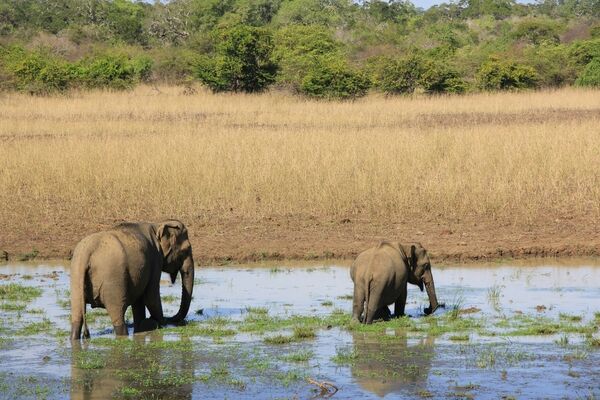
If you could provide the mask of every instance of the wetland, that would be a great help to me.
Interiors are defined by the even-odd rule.
[[[283,265],[197,268],[194,296],[185,326],[171,326],[152,332],[133,335],[131,326],[129,338],[115,339],[110,321],[103,309],[88,309],[87,319],[92,339],[72,344],[69,339],[69,264],[39,265],[16,263],[0,265],[0,398],[13,399],[40,398],[157,398],[181,399],[210,398],[374,398],[405,399],[422,398],[571,398],[592,399],[600,396],[600,334],[600,265],[585,261],[578,265],[482,265],[433,267],[438,297],[447,307],[425,318],[422,308],[428,305],[427,295],[409,284],[406,317],[364,326],[351,323],[352,289],[348,266],[334,265],[289,266]],[[172,314],[179,306],[180,283],[171,284],[165,274],[161,289],[165,314]],[[125,317],[132,320],[130,310]]]

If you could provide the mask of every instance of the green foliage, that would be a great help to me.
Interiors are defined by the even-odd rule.
[[[221,30],[216,33],[216,52],[215,57],[204,56],[197,65],[197,77],[215,92],[223,91],[246,92],[259,92],[275,81],[277,66],[272,59],[273,45],[271,35],[268,30],[243,25],[239,25],[232,28]]]
[[[527,3],[510,0],[461,0],[443,3],[422,11],[409,0],[185,0],[161,1],[117,0],[5,0],[0,2],[0,90],[16,90],[37,94],[64,92],[74,88],[129,88],[152,77],[161,82],[187,84],[197,78],[215,91],[262,91],[276,81],[280,86],[320,98],[354,98],[363,95],[369,86],[362,73],[352,66],[364,66],[376,89],[390,94],[419,92],[432,93],[457,93],[477,86],[481,91],[502,88],[553,87],[574,83],[584,72],[591,61],[600,56],[600,0],[543,0]],[[488,59],[499,54],[514,63],[488,65]],[[325,87],[329,81],[335,86],[330,89]],[[319,70],[327,75],[318,78]]]
[[[526,41],[534,45],[538,45],[544,43],[559,43],[560,40],[559,35],[559,24],[553,20],[528,18],[516,23],[513,35],[515,39]]]
[[[148,57],[138,57],[134,58],[121,54],[106,54],[85,60],[78,65],[79,76],[84,85],[90,88],[99,88],[126,89],[130,88],[135,84],[148,78],[151,70],[152,62]]]
[[[506,60],[502,61],[493,59],[482,65],[477,74],[477,79],[481,88],[487,90],[497,90],[518,89],[531,88],[537,86],[538,76],[535,70],[530,66],[518,64],[514,61]]]
[[[301,25],[285,27],[278,30],[274,38],[275,46],[273,54],[278,63],[279,67],[278,82],[295,86],[300,84],[311,67],[321,62],[325,62],[326,58],[343,58],[342,44],[336,41],[328,28],[317,26],[304,26]]]
[[[422,74],[422,65],[423,61],[420,55],[412,54],[406,57],[394,59],[387,57],[381,57],[370,60],[369,67],[375,87],[387,94],[409,94],[414,92],[417,87],[420,78]]]
[[[577,79],[575,82],[576,85],[581,86],[596,87],[600,87],[600,57],[593,59],[585,68],[581,75]]]
[[[338,99],[342,100],[359,98],[366,94],[370,86],[369,78],[364,73],[349,66],[345,61],[337,59],[326,59],[316,64],[306,75],[302,81],[301,88],[301,92],[312,97],[326,99]]]

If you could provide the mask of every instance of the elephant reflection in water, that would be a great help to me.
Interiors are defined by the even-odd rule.
[[[432,360],[435,354],[434,337],[421,338],[417,343],[409,345],[406,333],[397,331],[395,336],[386,335],[383,339],[380,334],[352,332],[354,350],[359,357],[351,368],[353,378],[362,388],[379,396],[383,397],[390,393],[400,393],[412,396],[418,391],[426,388],[427,382]]]
[[[125,343],[118,341],[111,345],[91,348],[88,342],[72,341],[71,382],[70,398],[74,400],[108,399],[118,397],[123,397],[127,390],[138,389],[142,392],[134,397],[165,399],[192,399],[192,384],[162,385],[165,376],[161,374],[161,368],[150,368],[151,364],[158,363],[170,371],[185,374],[193,373],[194,369],[193,352],[169,349],[161,346],[152,346],[152,342],[163,342],[163,336],[158,330],[151,333],[134,335],[131,342],[124,338]],[[80,367],[88,359],[94,364],[105,365],[101,368]],[[177,341],[185,341],[186,337],[180,337]],[[151,391],[151,395],[145,391]]]

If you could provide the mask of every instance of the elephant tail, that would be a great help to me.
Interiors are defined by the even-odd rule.
[[[86,322],[85,316],[86,312],[85,295],[85,276],[89,267],[90,256],[89,252],[76,248],[71,262],[71,291],[70,295],[71,299],[71,340],[80,340],[83,327],[84,338],[90,337]]]
[[[365,299],[366,304],[365,307],[365,313],[363,321],[365,323],[369,323],[368,314],[369,310],[370,294],[371,288],[371,284],[373,280],[373,276],[371,272],[368,272],[366,278],[365,286],[366,290]]]

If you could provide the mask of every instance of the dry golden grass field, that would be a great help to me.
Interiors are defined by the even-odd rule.
[[[0,94],[0,248],[14,258],[37,249],[40,257],[65,257],[80,237],[123,220],[154,220],[176,216],[188,225],[199,264],[272,258],[302,258],[351,257],[381,238],[422,242],[438,260],[466,260],[508,257],[600,254],[600,91],[567,89],[541,92],[480,94],[458,97],[370,97],[354,102],[318,102],[278,93],[255,95],[199,93],[185,96],[179,87],[141,87],[129,92],[87,92],[58,97],[33,97],[17,94]]]

